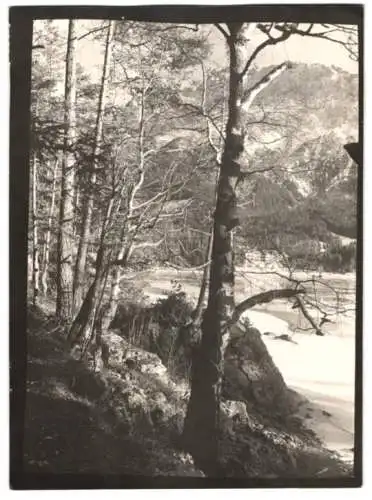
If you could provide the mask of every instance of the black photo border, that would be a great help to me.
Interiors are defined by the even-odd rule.
[[[232,21],[279,21],[357,24],[359,28],[359,143],[363,152],[364,38],[364,8],[362,4],[294,4],[209,6],[195,5],[154,5],[142,6],[43,6],[9,7],[10,35],[10,76],[11,88],[10,111],[10,166],[9,170],[10,208],[10,289],[10,344],[10,488],[17,490],[82,489],[209,488],[334,488],[357,487],[362,486],[362,427],[363,357],[362,334],[363,318],[362,314],[363,284],[363,166],[359,167],[358,186],[358,223],[356,285],[357,303],[356,326],[355,413],[355,457],[353,477],[329,479],[312,478],[296,479],[288,478],[266,479],[143,477],[107,476],[75,474],[31,474],[23,471],[23,446],[27,344],[26,325],[27,303],[27,236],[29,179],[30,101],[32,26],[35,19],[60,19],[75,18],[84,19],[123,18],[133,20],[154,22],[211,23]]]

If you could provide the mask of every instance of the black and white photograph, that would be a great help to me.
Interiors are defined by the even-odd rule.
[[[10,71],[11,93],[10,134],[10,404],[11,488],[18,489],[193,487],[298,487],[361,486],[362,283],[363,53],[363,5],[277,6],[241,6],[51,7],[10,8]]]

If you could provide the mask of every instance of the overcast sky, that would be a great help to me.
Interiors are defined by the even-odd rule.
[[[297,62],[314,63],[337,66],[349,72],[354,73],[358,73],[358,62],[351,60],[347,52],[342,46],[328,41],[315,38],[294,36],[285,42],[273,47],[266,48],[259,56],[257,60],[257,65],[262,67],[280,63],[286,60]],[[100,78],[103,54],[102,47],[98,42],[94,42],[90,37],[78,41],[78,61],[91,76],[93,80]],[[210,32],[210,38],[213,48],[212,58],[217,64],[222,65],[226,59],[225,41],[221,33],[211,25],[207,25],[203,28]],[[78,23],[78,32],[79,36],[85,33],[101,22],[82,20]],[[54,23],[67,38],[67,20],[57,20]],[[258,35],[259,38],[253,36],[251,40],[254,46],[261,40],[263,35]]]
[[[311,37],[291,36],[287,41],[272,47],[268,47],[261,53],[257,59],[257,65],[262,66],[266,66],[274,64],[279,64],[287,60],[295,62],[312,63],[324,64],[330,66],[332,65],[340,67],[346,71],[353,73],[358,73],[358,63],[350,59],[347,52],[344,47],[326,40]],[[215,51],[224,52],[222,43],[224,43],[223,36],[219,31],[211,27],[211,38],[216,41],[215,46]],[[251,41],[255,45],[264,39],[264,35],[252,36]],[[323,31],[315,25],[313,29],[314,32]]]
[[[314,38],[295,36],[287,41],[262,53],[258,63],[264,66],[272,64],[279,64],[286,60],[308,63],[315,63],[338,66],[347,71],[353,73],[358,73],[358,62],[352,61],[343,47],[330,42]]]

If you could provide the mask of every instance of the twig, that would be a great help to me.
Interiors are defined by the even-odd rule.
[[[308,321],[312,327],[315,331],[316,335],[320,336],[324,336],[324,334],[319,328],[307,310],[304,303],[300,297],[297,297],[296,300],[298,302],[296,302],[299,308],[304,316]]]
[[[283,32],[279,37],[275,38],[270,35],[264,42],[257,46],[249,58],[243,70],[240,75],[239,79],[243,79],[246,74],[250,68],[252,63],[256,59],[260,52],[264,50],[266,47],[270,46],[275,45],[284,41],[290,37],[291,32]]]

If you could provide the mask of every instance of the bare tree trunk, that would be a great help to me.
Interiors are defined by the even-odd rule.
[[[208,241],[207,253],[206,258],[206,266],[204,267],[202,281],[197,304],[194,314],[193,323],[194,330],[200,326],[202,316],[203,308],[204,301],[208,286],[210,273],[210,268],[212,259],[213,249],[213,228],[212,226]],[[216,160],[218,167],[216,178],[216,188],[214,198],[214,204],[218,203],[217,202],[218,189],[221,167],[221,163],[219,158],[220,154],[218,152],[216,156]]]
[[[66,64],[65,99],[65,123],[64,152],[62,164],[61,196],[60,209],[60,223],[58,239],[57,276],[57,290],[56,313],[57,317],[62,320],[70,321],[72,317],[73,279],[73,236],[74,214],[74,184],[75,170],[74,165],[75,161],[73,151],[76,134],[76,50],[77,43],[76,34],[76,20],[70,20],[69,25]]]
[[[103,119],[106,101],[106,92],[109,75],[111,54],[112,52],[112,43],[115,25],[114,21],[110,21],[107,34],[104,61],[99,99],[97,115],[93,156],[94,165],[88,185],[88,191],[82,209],[82,224],[74,276],[73,297],[73,310],[76,312],[79,308],[82,300],[83,290],[83,282],[85,271],[88,245],[91,227],[94,197],[94,187],[96,183],[96,174],[95,170],[97,158],[99,152],[102,139]]]
[[[102,320],[101,325],[102,331],[106,331],[109,327],[111,323],[115,318],[119,302],[120,296],[120,284],[123,272],[120,266],[115,266],[112,273],[110,294],[108,302],[105,308],[102,312]]]
[[[68,337],[72,347],[78,345],[82,355],[86,352],[90,344],[94,343],[95,328],[95,324],[97,317],[100,299],[106,279],[106,273],[108,272],[109,258],[110,254],[104,244],[101,244],[97,254],[96,269],[96,274],[94,279],[88,290],[81,307],[72,324]]]
[[[58,159],[56,159],[54,165],[53,171],[52,192],[47,224],[47,231],[44,245],[43,250],[42,263],[41,270],[42,268],[41,282],[43,295],[46,295],[48,290],[48,272],[50,249],[51,231],[52,227],[54,212],[56,189],[56,184],[58,164]]]
[[[109,270],[111,256],[111,252],[105,243],[105,239],[107,235],[109,225],[112,219],[115,198],[113,197],[108,204],[106,211],[105,216],[101,230],[99,248],[97,254],[94,280],[90,286],[78,313],[75,317],[69,332],[68,338],[72,347],[79,346],[82,356],[86,351],[90,344],[94,343],[95,327],[100,299],[103,292],[103,288],[106,283],[106,277]]]
[[[201,285],[199,293],[197,305],[194,312],[193,322],[194,326],[200,325],[201,320],[202,316],[204,302],[208,287],[209,278],[210,272],[210,265],[212,257],[213,243],[213,231],[211,231],[208,240],[208,245],[207,250],[205,267],[204,267]]]
[[[80,185],[75,175],[74,195],[74,199],[73,203],[74,207],[74,215],[73,234],[74,241],[78,232],[79,224],[79,217],[78,217],[80,198]]]
[[[145,122],[144,118],[145,114],[145,92],[143,88],[142,92],[138,126],[138,155],[139,177],[137,181],[129,190],[129,196],[127,204],[127,212],[123,223],[121,234],[119,239],[120,247],[115,259],[116,264],[112,272],[110,296],[108,302],[102,311],[101,324],[102,331],[108,329],[116,314],[120,296],[120,283],[124,269],[127,265],[134,247],[134,240],[142,222],[132,225],[130,221],[133,215],[136,195],[143,185],[145,177],[144,135],[144,131]]]
[[[246,36],[244,23],[228,23],[228,32],[224,31],[229,49],[230,66],[229,71],[228,117],[226,127],[224,150],[222,155],[217,190],[217,199],[214,219],[213,242],[208,303],[202,322],[202,336],[200,345],[195,348],[193,358],[191,392],[184,428],[185,447],[193,456],[196,464],[209,476],[220,475],[219,436],[219,424],[221,392],[224,369],[224,356],[229,339],[231,323],[234,311],[234,267],[233,230],[239,223],[237,212],[236,187],[239,181],[245,177],[243,157],[244,141],[243,112],[246,112],[258,93],[269,85],[271,81],[288,67],[286,62],[271,71],[257,83],[248,89],[243,86],[244,77],[249,66],[246,62],[245,48]]]
[[[39,292],[39,255],[38,232],[38,227],[37,204],[37,159],[36,152],[34,152],[32,162],[32,212],[33,234],[33,256],[32,265],[33,273],[32,271],[33,294],[33,305],[36,306],[37,304]]]
[[[226,128],[226,141],[221,163],[217,194],[217,200],[214,220],[212,256],[208,304],[202,323],[202,337],[200,347],[196,350],[193,362],[191,395],[185,425],[185,434],[189,448],[199,466],[209,475],[218,475],[218,463],[219,405],[223,371],[223,360],[229,334],[229,320],[232,316],[234,308],[234,276],[233,229],[237,224],[235,187],[240,174],[240,156],[244,149],[244,139],[239,102],[242,100],[243,88],[239,73],[242,69],[241,50],[239,50],[238,37],[243,23],[229,26],[231,34],[229,41],[230,61],[230,79],[228,121]]]

